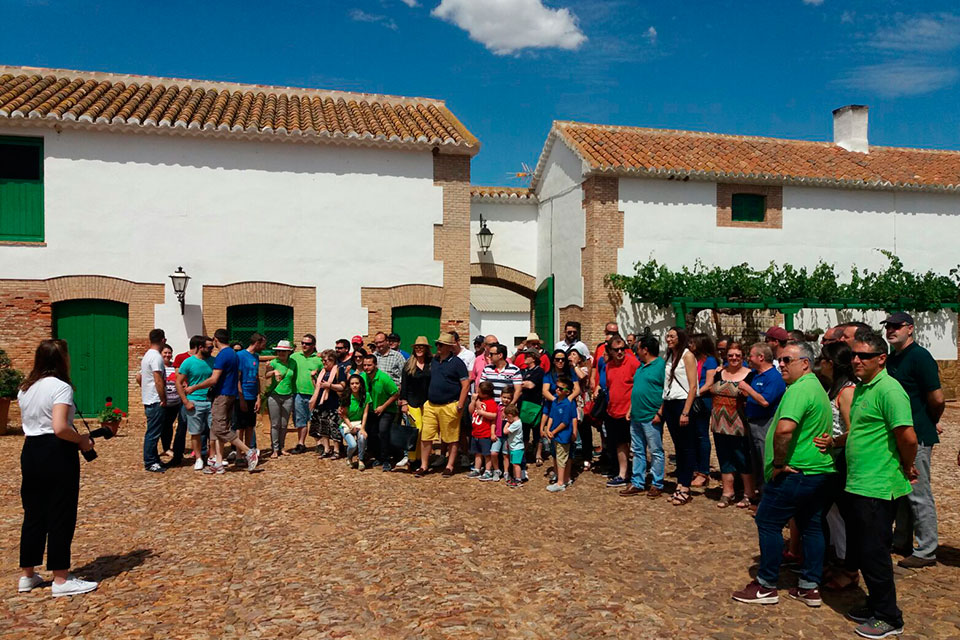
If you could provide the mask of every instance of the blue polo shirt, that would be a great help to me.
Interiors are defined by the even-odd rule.
[[[259,389],[259,357],[245,349],[237,352],[240,384],[244,400],[256,400]]]
[[[572,437],[573,420],[577,418],[577,407],[567,398],[562,398],[552,403],[549,414],[549,418],[553,420],[551,426],[551,430],[556,429],[561,423],[566,426],[555,434],[555,442],[562,444],[570,444]]]
[[[744,411],[748,420],[760,421],[772,418],[778,407],[781,398],[786,390],[786,385],[779,370],[774,366],[763,373],[756,373],[750,382],[751,387],[770,404],[764,408],[751,397],[747,397]]]
[[[239,363],[237,355],[233,348],[226,346],[220,350],[214,361],[213,370],[222,370],[217,383],[214,387],[213,395],[218,396],[236,396],[238,392],[238,373]]]
[[[458,357],[452,354],[445,360],[435,359],[431,365],[430,374],[430,381],[428,389],[427,400],[434,405],[444,405],[459,401],[463,380],[470,379],[465,363]]]

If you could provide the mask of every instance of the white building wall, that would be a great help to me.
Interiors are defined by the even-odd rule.
[[[473,202],[471,206],[471,262],[488,262],[513,268],[536,278],[537,270],[538,238],[537,224],[538,208],[536,202],[517,203],[509,201]],[[480,250],[476,235],[480,229],[480,219],[481,214],[490,231],[494,234],[489,251],[484,255]]]
[[[553,274],[555,278],[555,305],[557,309],[572,305],[583,305],[583,284],[581,268],[581,251],[585,243],[585,217],[582,204],[583,198],[581,184],[583,180],[582,163],[565,144],[557,142],[551,149],[544,173],[538,185],[537,191],[540,202],[538,264],[537,279],[538,283]]]
[[[531,330],[531,318],[530,313],[516,312],[499,312],[479,311],[471,305],[470,310],[470,316],[471,336],[494,334],[502,344],[506,344],[511,348],[515,346],[517,337],[525,338]]]
[[[203,139],[91,132],[0,128],[0,135],[44,136],[45,247],[0,247],[0,272],[6,278],[40,278],[79,274],[107,275],[142,282],[164,282],[167,287],[166,304],[157,306],[156,323],[170,332],[172,343],[185,346],[185,337],[200,330],[201,286],[260,280],[317,287],[317,333],[320,344],[331,344],[337,338],[367,331],[367,313],[360,305],[360,287],[416,283],[442,286],[442,264],[433,259],[433,227],[442,221],[442,189],[434,186],[432,154],[316,145]],[[180,264],[191,277],[185,316],[181,316],[168,276]]]
[[[960,235],[960,199],[957,195],[790,187],[783,187],[783,229],[750,229],[716,226],[716,185],[712,183],[640,179],[620,179],[620,205],[624,215],[624,247],[619,251],[618,273],[632,274],[635,264],[653,258],[673,269],[693,265],[698,258],[707,266],[718,265],[728,267],[745,261],[760,269],[773,262],[813,267],[820,259],[835,264],[841,278],[846,279],[851,267],[881,269],[889,262],[877,249],[888,249],[901,257],[907,270],[922,271],[931,270],[945,274],[957,264],[955,241]],[[951,311],[924,318],[931,323],[919,340],[939,359],[957,359],[957,318]],[[672,310],[660,310],[651,305],[627,305],[619,313],[628,330],[649,326],[660,328],[674,324]],[[798,315],[797,329],[820,327],[836,323],[838,314],[823,310]],[[857,318],[854,312],[841,311],[841,322]],[[875,325],[880,315],[870,314]]]

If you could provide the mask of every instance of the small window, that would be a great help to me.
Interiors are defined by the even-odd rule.
[[[42,138],[0,137],[0,240],[34,242],[43,242],[44,236],[43,182],[42,175],[43,167]]]
[[[250,335],[255,332],[263,334],[267,339],[267,347],[261,354],[266,355],[273,355],[273,348],[279,340],[292,340],[293,334],[293,308],[283,305],[259,304],[229,306],[227,310],[227,330],[230,335],[231,342],[238,341],[244,346],[248,344]]]
[[[736,193],[732,195],[731,206],[731,220],[735,222],[764,222],[766,215],[766,198],[764,195],[745,193]]]

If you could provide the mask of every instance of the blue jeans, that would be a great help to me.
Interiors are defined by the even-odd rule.
[[[709,475],[710,467],[711,441],[710,440],[710,413],[705,413],[693,420],[696,424],[697,437],[696,463],[695,472],[705,475]]]
[[[652,477],[651,486],[659,489],[663,488],[665,464],[665,459],[662,438],[662,424],[656,426],[651,422],[643,422],[631,419],[631,449],[633,456],[631,483],[638,489],[643,489],[647,470],[647,450],[651,456],[650,470]]]
[[[825,541],[822,526],[823,507],[827,500],[832,480],[832,474],[807,475],[799,473],[781,473],[765,486],[755,519],[758,530],[761,558],[756,580],[766,588],[776,588],[779,575],[783,549],[782,529],[790,519],[794,518],[802,536],[803,564],[798,584],[801,589],[817,588],[821,584],[825,549]]]
[[[311,413],[309,407],[309,401],[312,394],[298,394],[294,394],[294,426],[298,429],[307,427]]]
[[[143,457],[144,467],[148,468],[154,464],[160,464],[160,458],[157,449],[157,445],[161,435],[163,427],[165,411],[163,406],[158,402],[144,406],[147,424],[144,437],[143,452]]]
[[[366,438],[359,432],[355,435],[346,429],[342,429],[343,440],[347,448],[347,457],[348,459],[357,453],[359,461],[363,461],[366,456]]]

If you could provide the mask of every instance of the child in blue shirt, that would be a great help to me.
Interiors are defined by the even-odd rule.
[[[557,399],[552,403],[546,427],[548,436],[554,444],[555,454],[555,465],[557,477],[556,483],[548,485],[547,490],[553,492],[564,491],[570,482],[572,466],[572,460],[570,456],[571,444],[577,438],[577,407],[569,398],[573,387],[572,379],[564,375],[557,380]]]

